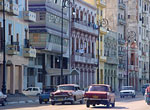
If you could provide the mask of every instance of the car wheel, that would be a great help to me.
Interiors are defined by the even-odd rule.
[[[49,101],[45,101],[45,104],[49,103],[47,102]]]
[[[80,104],[83,104],[83,99],[81,99],[80,102]]]
[[[92,105],[95,107],[95,104]]]
[[[66,102],[62,102],[62,105],[66,104],[64,103]]]
[[[115,107],[115,100],[113,104],[112,102],[112,107]]]
[[[39,103],[42,104],[42,100],[39,100]]]
[[[75,102],[76,100],[75,96],[74,98],[71,102],[71,104],[72,106]]]
[[[5,106],[6,105],[6,101],[3,101],[2,104],[2,106]]]
[[[108,104],[106,105],[108,109],[110,106],[110,101],[106,103]]]
[[[55,102],[53,101],[50,103],[53,105],[55,105]]]
[[[86,107],[89,108],[90,106],[90,104],[88,100],[86,103]]]
[[[135,98],[135,94],[134,96],[131,97],[134,98]]]

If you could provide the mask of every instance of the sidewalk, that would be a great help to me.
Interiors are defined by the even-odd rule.
[[[9,105],[12,104],[19,104],[32,103],[36,103],[40,101],[38,99],[40,98],[37,96],[27,96],[20,94],[16,94],[14,95],[7,95],[8,97],[7,98],[7,102]]]

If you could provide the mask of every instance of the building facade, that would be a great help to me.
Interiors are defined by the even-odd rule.
[[[105,74],[104,75],[104,83],[107,84],[111,85],[112,89],[116,91],[118,90],[118,86],[117,81],[118,83],[117,71],[119,62],[118,57],[118,43],[117,32],[109,31],[110,32],[106,34],[104,38],[104,49],[105,47],[104,56],[108,57],[107,58],[107,60],[104,65]]]
[[[5,82],[6,80],[6,85],[7,93],[12,93],[10,94],[18,93],[22,93],[23,88],[24,90],[24,84],[23,86],[24,80],[24,74],[26,74],[26,66],[27,66],[29,62],[29,58],[34,57],[36,57],[36,50],[31,47],[28,42],[29,38],[29,32],[28,23],[30,22],[34,22],[36,19],[36,14],[28,10],[28,0],[21,0],[23,1],[17,0],[6,0],[5,3],[5,12],[6,16],[5,29],[6,33],[5,36],[6,42],[5,40],[6,48],[6,77]],[[3,75],[3,54],[2,45],[1,46],[0,59],[0,87],[2,87]],[[3,13],[2,15],[3,8],[3,4],[2,0],[1,0],[0,7],[0,25],[1,31],[0,38],[1,40],[2,41],[3,25]],[[1,42],[0,43],[1,44],[3,43]]]
[[[109,26],[112,31],[117,32],[118,40],[118,58],[119,60],[117,76],[118,76],[118,84],[119,84],[117,88],[121,89],[120,88],[124,85],[127,85],[127,80],[126,63],[126,58],[127,54],[126,56],[125,40],[125,24],[126,26],[125,16],[126,14],[125,13],[126,7],[123,1],[124,0],[106,0],[106,11],[105,9],[106,18],[107,18],[109,22]]]
[[[135,86],[136,89],[139,90],[143,84],[148,82],[149,78],[149,44],[149,35],[150,37],[149,29],[150,11],[149,6],[150,8],[150,1],[146,0],[140,0],[138,1],[134,0],[130,0],[132,1],[127,1],[125,2],[127,7],[127,12],[126,10],[127,16],[126,14],[127,22],[127,28],[134,31],[136,34],[136,41],[138,57],[136,60],[137,60],[137,65],[131,64],[136,68],[138,68],[138,71],[131,72],[129,73],[130,77],[134,78],[136,81],[137,82],[133,83],[130,82],[131,85]],[[133,57],[130,61],[134,60],[134,54]],[[135,7],[134,9],[132,8]],[[131,10],[132,9],[134,10]]]
[[[63,71],[64,83],[68,83],[69,81],[70,72],[69,67],[69,23],[68,18],[69,20],[68,13],[68,9],[66,8],[63,9],[63,31],[62,30],[62,5],[61,7],[62,2],[61,1],[51,0],[30,0],[29,5],[29,9],[36,13],[37,15],[37,22],[35,23],[31,23],[30,26],[30,43],[33,47],[37,49],[37,57],[34,59],[30,59],[30,66],[28,69],[29,73],[28,74],[28,86],[32,85],[33,86],[43,86],[58,85],[62,82],[60,82],[61,78],[61,54],[63,54]],[[64,37],[63,38],[63,45],[61,43],[61,37]],[[63,51],[62,53],[61,51],[61,46],[63,46]],[[63,36],[62,36],[62,32],[63,34]]]
[[[92,84],[96,83],[96,67],[97,63],[96,52],[96,42],[98,34],[98,30],[95,28],[96,18],[96,6],[95,2],[88,1],[84,0],[76,0],[74,5],[75,5],[72,10],[76,11],[74,15],[72,11],[72,25],[71,34],[72,32],[71,41],[72,46],[71,59],[71,67],[74,72],[74,74],[76,70],[76,74],[71,76],[71,83],[75,83],[80,85],[81,88],[85,88]],[[91,4],[90,3],[90,2],[94,4],[93,5]]]

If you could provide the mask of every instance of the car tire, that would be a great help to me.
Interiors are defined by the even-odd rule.
[[[113,104],[112,102],[112,107],[115,107],[115,100]]]
[[[110,109],[110,101],[106,103],[108,104],[106,105],[108,109],[109,107]]]
[[[53,105],[55,105],[55,102],[53,101],[50,103]]]
[[[66,102],[62,102],[62,105],[66,104],[64,103]]]
[[[80,104],[83,104],[83,99],[81,99],[80,102]]]
[[[73,97],[75,98],[71,101],[71,105],[73,105],[75,103],[76,99],[76,97]]]
[[[39,103],[42,104],[42,100],[39,100]]]
[[[89,108],[90,106],[90,104],[88,100],[86,103],[86,107]]]
[[[5,100],[2,102],[2,106],[5,106],[6,105],[6,101]]]
[[[92,105],[95,107],[95,104]]]
[[[134,96],[131,97],[134,98],[135,98],[135,94]]]
[[[49,103],[47,102],[49,101],[45,101],[45,104]]]

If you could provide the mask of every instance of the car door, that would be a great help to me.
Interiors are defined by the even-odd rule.
[[[74,92],[76,99],[76,100],[80,100],[79,99],[78,87],[75,87],[75,91]]]
[[[33,88],[33,94],[31,95],[37,95],[39,92],[38,88]]]
[[[78,93],[79,99],[82,99],[83,97],[83,92],[80,88],[79,86],[78,88]]]

